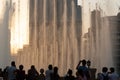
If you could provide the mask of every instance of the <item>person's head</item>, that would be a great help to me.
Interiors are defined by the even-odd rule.
[[[108,69],[107,67],[103,67],[102,70],[103,73],[105,73],[109,70]]]
[[[82,60],[82,65],[85,66],[86,64],[86,60]]]
[[[90,67],[91,65],[91,61],[89,59],[87,62],[87,66]]]
[[[112,66],[110,69],[111,74],[112,73],[116,71],[115,70]]]
[[[31,69],[35,69],[35,66],[33,65],[31,65]]]
[[[19,65],[19,69],[22,70],[23,70],[24,66],[23,65]]]
[[[54,73],[58,73],[58,67],[54,67]]]
[[[49,71],[50,70],[52,70],[52,68],[53,68],[51,64],[48,66]]]
[[[15,61],[12,61],[11,64],[11,66],[16,66],[15,63]]]
[[[40,69],[40,73],[43,74],[44,73],[44,69]]]

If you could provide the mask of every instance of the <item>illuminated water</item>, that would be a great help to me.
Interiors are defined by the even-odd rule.
[[[11,4],[10,5],[9,16],[10,20],[9,21],[9,25],[11,33],[11,42],[10,40],[11,48],[11,56],[12,54],[14,60],[16,61],[17,65],[22,64],[24,65],[26,70],[29,69],[32,64],[36,66],[37,70],[41,68],[47,69],[48,64],[51,64],[59,67],[59,72],[61,75],[65,74],[68,69],[70,68],[74,70],[75,71],[76,66],[81,59],[91,60],[92,64],[91,67],[95,67],[100,71],[103,66],[109,66],[107,67],[113,66],[112,51],[111,43],[110,38],[110,32],[108,20],[106,19],[101,18],[101,22],[99,24],[99,17],[100,17],[99,13],[96,13],[95,18],[96,16],[96,20],[92,20],[91,19],[90,17],[93,10],[90,5],[86,7],[85,3],[82,4],[82,13],[78,15],[82,15],[82,20],[81,18],[79,19],[83,21],[77,21],[77,17],[75,0],[52,0],[54,1],[46,0],[12,0]],[[92,21],[96,24],[95,27],[95,33],[91,30],[94,30],[92,23],[91,24]],[[84,32],[85,27],[89,27],[88,34],[87,31]],[[100,14],[102,15],[102,17],[106,16],[101,10]],[[100,11],[101,9],[96,6],[96,10]],[[86,34],[87,32],[86,37],[85,36],[85,32]],[[82,33],[81,31],[82,28]]]
[[[22,49],[23,42],[22,44],[18,42],[15,44],[18,45],[16,48],[13,45],[13,49],[17,50],[16,49],[18,50],[18,52],[18,53],[14,55],[16,60],[17,64],[24,64],[26,69],[30,68],[30,65],[35,65],[38,71],[40,68],[44,68],[47,69],[48,64],[53,64],[54,66],[58,66],[60,71],[59,70],[60,74],[65,74],[68,69],[70,68],[74,70],[76,69],[76,66],[79,61],[80,55],[80,43],[80,37],[77,37],[78,35],[80,36],[80,30],[77,30],[77,27],[82,27],[79,25],[80,26],[76,26],[76,21],[75,23],[76,18],[76,14],[75,9],[76,5],[74,1],[72,0],[66,1],[68,0],[62,0],[57,3],[56,0],[55,0],[52,2],[49,0],[34,0],[36,1],[30,0],[30,8],[29,6],[30,11],[29,16],[30,14],[29,21],[30,22],[29,27],[30,31],[29,32],[30,34],[29,39],[30,37],[29,45],[24,46],[23,49]],[[22,10],[18,11],[20,10],[14,12],[13,15],[15,12],[15,16],[13,16],[13,20],[15,18],[19,19],[20,18],[20,21],[15,20],[15,24],[19,26],[18,27],[16,25],[15,28],[20,29],[24,29],[16,23],[17,22],[21,22],[18,24],[22,24],[23,21],[21,20],[26,20],[26,22],[28,21],[24,17],[18,17],[23,15],[19,12],[23,12],[26,13],[21,9],[20,5],[22,4],[22,1],[20,0],[20,2],[15,2],[16,5],[19,4],[18,8],[16,6],[15,9],[20,9]],[[15,37],[14,35],[13,37],[16,41],[18,40],[19,41],[21,38],[24,39],[22,33],[21,35],[21,31],[16,31],[18,32],[17,34],[13,33],[17,36]],[[68,6],[67,2],[69,2],[69,13],[67,8]],[[60,9],[61,6],[62,8],[60,11],[55,9]],[[19,51],[18,48],[19,48],[22,48]],[[27,31],[26,29],[28,28],[25,28],[26,32]],[[76,32],[76,30],[79,31],[79,32]],[[25,8],[28,6],[24,6]],[[27,12],[26,15],[27,16],[28,16]],[[58,18],[59,15],[59,20]]]

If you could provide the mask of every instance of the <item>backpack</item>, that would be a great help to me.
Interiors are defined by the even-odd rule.
[[[103,78],[103,80],[109,80],[108,74],[106,75],[102,74]]]

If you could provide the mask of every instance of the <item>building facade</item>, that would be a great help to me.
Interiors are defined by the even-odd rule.
[[[116,68],[116,70],[120,75],[120,61],[119,63],[120,57],[119,55],[120,51],[120,13],[117,14],[119,15],[113,16],[109,16],[107,17],[109,24],[111,34],[110,32],[111,36],[112,50],[113,48],[112,55],[114,60],[114,64]]]

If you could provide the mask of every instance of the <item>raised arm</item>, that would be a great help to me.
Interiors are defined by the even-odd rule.
[[[80,60],[76,68],[77,69],[78,69],[82,61]]]

